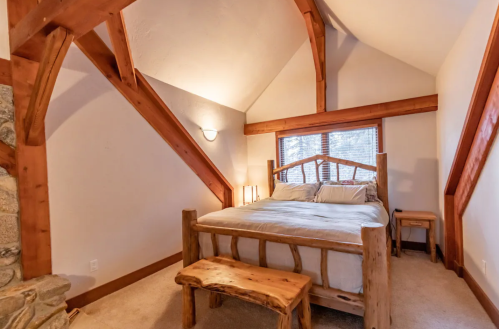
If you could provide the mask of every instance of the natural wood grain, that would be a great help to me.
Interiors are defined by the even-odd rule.
[[[436,220],[436,216],[434,213],[426,211],[404,211],[400,212],[395,212],[394,214],[395,218],[406,219],[416,219],[423,220],[434,221]]]
[[[389,206],[388,182],[387,159],[387,153],[378,153],[376,156],[377,164],[376,168],[377,190],[378,197],[383,203],[383,205],[388,214],[390,213]],[[363,167],[357,166],[361,169]]]
[[[431,221],[430,223],[429,234],[429,242],[430,248],[431,260],[433,263],[437,263],[436,247],[435,238],[435,221]]]
[[[303,179],[303,183],[306,183],[306,176],[304,168],[304,164],[302,162],[301,166],[301,170]]]
[[[300,246],[305,246],[325,249],[354,254],[362,255],[363,248],[361,244],[350,243],[333,241],[314,238],[303,237],[295,236],[273,233],[230,228],[211,226],[200,224],[192,225],[192,230],[199,232],[211,233],[248,238],[261,239],[277,243],[294,244]]]
[[[45,118],[58,75],[64,59],[73,40],[73,35],[65,28],[59,27],[51,32],[46,39],[45,47],[43,51],[27,112],[25,122],[26,140],[26,144],[30,146],[37,146],[45,143]]]
[[[127,31],[122,10],[117,13],[112,15],[106,22],[108,31],[112,44],[118,67],[122,82],[132,89],[137,90],[137,85],[135,73],[135,69],[132,56],[128,38]]]
[[[0,59],[0,84],[12,86],[12,81],[11,64],[9,60],[4,59]]]
[[[175,283],[201,288],[235,297],[264,306],[282,314],[290,314],[300,301],[303,295],[307,294],[312,284],[310,278],[304,275],[249,265],[232,259],[221,257],[210,257],[201,260],[184,269],[180,270],[175,279]]]
[[[294,167],[300,166],[304,164],[309,162],[313,162],[317,160],[322,160],[328,162],[340,164],[347,166],[358,167],[367,170],[375,172],[377,171],[377,167],[356,162],[348,160],[341,159],[327,156],[318,154],[314,156],[297,161],[277,168],[273,170],[273,174],[276,174]]]
[[[311,322],[311,314],[310,303],[310,299],[308,294],[304,294],[302,299],[300,303],[298,304],[297,308],[299,327],[301,329],[312,329]]]
[[[197,222],[197,211],[194,209],[184,209],[182,212],[182,230],[183,252],[183,266],[186,267],[197,261],[197,255],[199,255],[198,246],[198,233],[192,230],[192,225],[195,225]]]
[[[218,308],[222,306],[222,295],[218,293],[214,292],[210,292],[209,295],[209,308],[213,309]]]
[[[274,160],[268,160],[267,163],[268,182],[269,193],[269,197],[271,197],[274,191],[275,186],[274,183],[274,175],[273,171],[275,166],[274,164]]]
[[[364,248],[362,270],[363,268],[363,285],[365,310],[364,317],[364,329],[379,328],[390,328],[390,293],[388,269],[386,250],[386,238],[385,227],[378,224],[372,224],[362,226],[361,235]]]
[[[17,170],[15,154],[15,150],[1,141],[0,142],[0,167],[4,168],[9,174],[13,176],[17,176]]]
[[[213,233],[211,235],[212,246],[213,250],[213,254],[214,256],[218,256],[219,254],[219,250],[218,246],[217,235]]]
[[[292,314],[286,313],[288,314],[279,314],[277,329],[291,329],[292,323]]]
[[[402,226],[401,223],[401,219],[397,218],[396,219],[396,255],[399,259],[401,256],[401,230]]]
[[[328,250],[325,249],[321,249],[321,275],[322,287],[325,289],[329,288],[328,268]]]
[[[321,305],[327,307],[333,308],[341,311],[353,314],[363,316],[364,314],[364,297],[362,294],[358,294],[342,291],[338,289],[331,288],[325,289],[321,286],[317,285],[313,285],[310,291],[311,302],[315,304]]]
[[[454,270],[454,261],[456,258],[456,254],[457,250],[456,245],[455,222],[454,207],[454,194],[450,195],[446,194],[444,197],[444,217],[445,219],[444,223],[445,229],[444,228],[445,242],[445,267],[450,270]]]
[[[135,71],[138,85],[137,93],[122,82],[117,67],[116,57],[93,30],[78,39],[75,43],[103,74],[109,80],[149,123],[217,197],[223,203],[223,207],[233,206],[234,201],[233,194],[233,188],[227,180],[204,152],[146,80],[139,71]]]
[[[303,268],[300,254],[296,245],[291,244],[289,245],[294,261],[295,264],[293,272],[297,273],[301,273]]]
[[[240,258],[238,250],[238,236],[232,236],[231,241],[231,247],[232,257],[236,260],[240,260]]]
[[[315,23],[311,12],[307,12],[302,16],[304,16],[308,34],[312,48],[312,53],[314,61],[316,74],[316,81],[322,81],[324,78],[324,64],[321,60],[319,55],[319,51],[317,43],[317,36],[315,35],[314,26]]]
[[[196,324],[195,303],[195,296],[193,288],[187,285],[182,286],[182,301],[183,305],[182,310],[182,324],[184,329],[192,328]]]
[[[404,115],[436,111],[438,108],[438,95],[426,96],[377,104],[364,106],[353,108],[306,115],[288,118],[255,123],[245,125],[244,130],[245,135],[253,135],[295,129],[320,126],[333,124],[369,120]]]
[[[437,262],[436,252],[435,233],[435,229],[436,215],[430,212],[420,211],[405,211],[401,212],[395,212],[394,216],[396,220],[396,231],[397,235],[396,239],[397,243],[397,257],[401,257],[401,227],[408,227],[423,228],[427,230],[427,238],[428,250],[431,255],[431,261],[435,263]]]
[[[38,70],[38,63],[15,56],[11,56],[15,111],[16,149],[16,161],[18,176],[18,187],[20,214],[21,240],[23,276],[25,280],[52,273],[49,204],[46,147],[44,143],[39,146],[26,146],[25,139],[24,121]]]
[[[262,239],[261,239],[259,241],[259,266],[262,267],[267,267],[266,247],[266,240]]]
[[[69,30],[74,34],[76,39],[90,31],[98,25],[108,20],[113,14],[118,12],[134,2],[134,0],[45,0],[37,2],[39,3],[10,30],[10,45],[11,53],[31,60],[40,61],[46,37],[55,29],[61,26]]]

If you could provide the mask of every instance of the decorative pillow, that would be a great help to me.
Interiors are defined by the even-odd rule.
[[[375,179],[366,181],[358,180],[349,180],[331,181],[327,181],[322,184],[327,185],[365,185],[367,186],[366,195],[366,201],[364,202],[374,202],[383,203],[379,199],[377,193],[377,183]]]
[[[320,183],[286,183],[276,180],[276,186],[271,198],[274,200],[283,201],[303,201],[310,202],[314,201],[315,195],[320,186]]]
[[[323,185],[320,189],[315,199],[315,202],[320,203],[350,204],[364,204],[366,201],[366,197],[367,185]]]

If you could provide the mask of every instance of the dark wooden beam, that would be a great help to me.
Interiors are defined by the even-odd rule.
[[[295,2],[304,17],[311,45],[315,68],[316,74],[316,104],[318,113],[325,112],[326,110],[326,72],[325,67],[326,67],[325,44],[325,24],[315,3],[314,0],[295,0]]]
[[[377,104],[347,109],[307,115],[250,124],[246,124],[244,128],[245,135],[255,135],[293,129],[312,127],[338,123],[350,122],[384,118],[403,115],[421,113],[435,111],[438,109],[438,95],[431,95],[422,97]]]
[[[23,17],[19,21],[14,23],[13,27],[10,31],[10,42],[11,54],[26,58],[31,60],[40,61],[44,46],[46,37],[55,29],[59,27],[63,27],[71,31],[77,39],[101,23],[106,21],[113,16],[113,13],[117,13],[136,0],[44,0],[39,3]]]
[[[137,90],[137,85],[135,73],[135,69],[133,61],[123,14],[121,11],[113,16],[106,22],[108,31],[112,44],[122,82],[123,82],[132,89]]]
[[[12,83],[11,64],[9,60],[4,59],[0,59],[0,84],[12,86]]]
[[[39,67],[35,83],[25,119],[26,144],[31,146],[42,145],[45,141],[45,134],[44,123],[50,100],[56,81],[59,72],[68,50],[73,40],[73,35],[66,29],[60,27],[52,31],[47,38],[45,47]]]
[[[4,168],[9,174],[13,176],[17,176],[17,172],[15,156],[15,150],[1,141],[0,142],[0,167]]]
[[[140,72],[136,69],[137,91],[130,88],[121,80],[115,56],[95,32],[91,31],[74,42],[103,74],[149,123],[219,199],[223,203],[224,207],[233,206],[233,188],[195,141],[149,84]]]
[[[464,254],[463,237],[462,216],[468,204],[489,153],[493,141],[497,132],[497,106],[497,74],[499,67],[499,8],[497,9],[494,21],[470,103],[460,139],[448,178],[444,193],[445,211],[445,250],[446,268],[455,270],[458,275],[462,272],[464,264]]]

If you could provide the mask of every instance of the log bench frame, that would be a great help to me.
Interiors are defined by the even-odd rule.
[[[232,257],[236,260],[240,259],[238,251],[238,237],[259,239],[259,265],[267,268],[266,253],[266,241],[288,244],[295,262],[294,272],[300,273],[302,269],[301,259],[297,246],[303,246],[321,249],[321,271],[322,285],[313,285],[310,291],[310,303],[358,315],[364,316],[364,329],[385,329],[390,327],[390,261],[392,246],[391,232],[389,224],[385,227],[379,224],[364,225],[361,229],[361,236],[363,243],[359,244],[280,234],[203,225],[197,222],[197,212],[193,209],[185,209],[183,213],[182,223],[183,257],[184,268],[199,260],[199,232],[211,233],[214,255],[218,255],[218,249],[217,235],[225,235],[232,236],[231,245]],[[329,287],[328,276],[327,254],[329,250],[360,255],[363,256],[362,268],[363,274],[363,294],[356,294]],[[270,195],[274,189],[274,175],[293,167],[300,166],[308,162],[315,162],[318,174],[318,167],[327,161],[334,163],[377,172],[378,196],[389,213],[388,196],[387,167],[387,153],[377,154],[377,167],[340,159],[318,155],[274,169],[273,160],[268,160]],[[216,303],[217,295],[210,296],[210,303]],[[324,160],[319,165],[318,160]]]

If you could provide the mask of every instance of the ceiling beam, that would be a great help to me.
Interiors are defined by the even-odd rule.
[[[26,116],[25,122],[26,144],[30,146],[40,145],[45,142],[45,134],[44,123],[50,100],[56,81],[59,72],[68,50],[73,40],[73,35],[66,29],[59,27],[53,31],[46,39],[46,43],[38,70]]]
[[[438,109],[438,95],[432,95],[390,102],[364,106],[353,108],[306,115],[288,118],[248,124],[244,125],[244,135],[252,135],[268,133],[293,129],[321,126],[330,124],[359,121],[375,119],[411,114],[421,113],[435,111]]]
[[[123,9],[136,0],[44,0],[39,3],[23,17],[15,25],[10,31],[10,42],[11,54],[15,55],[36,61],[40,61],[44,46],[46,37],[54,30],[60,26],[73,32],[75,39],[83,35],[101,23],[106,21],[116,13]]]
[[[116,57],[95,32],[91,31],[74,42],[103,74],[132,105],[171,147],[217,197],[225,207],[233,206],[233,188],[209,158],[203,151],[163,101],[157,94],[140,72],[136,69],[137,91],[130,88],[122,81],[117,66]]]
[[[106,21],[108,31],[112,44],[118,67],[122,82],[131,88],[137,91],[137,85],[135,73],[135,69],[133,61],[123,14],[121,11],[116,14]]]
[[[12,86],[12,82],[11,65],[10,61],[5,59],[0,59],[0,84]]]
[[[315,3],[314,0],[295,0],[295,2],[304,17],[311,45],[315,68],[316,74],[316,111],[319,113],[326,111],[326,72],[325,67],[326,67],[325,44],[325,24]]]
[[[4,168],[11,176],[17,176],[16,162],[15,157],[15,150],[1,141],[0,142],[0,167]]]

